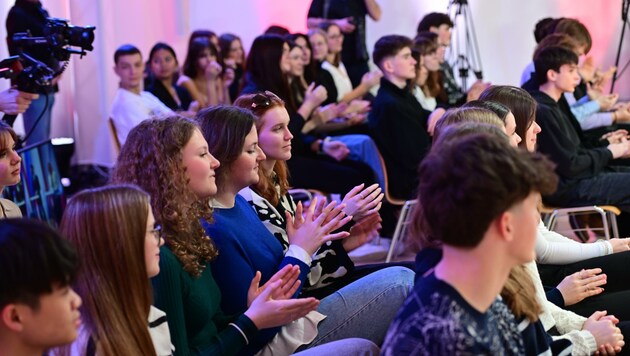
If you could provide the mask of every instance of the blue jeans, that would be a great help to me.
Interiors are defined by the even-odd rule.
[[[369,340],[377,345],[381,345],[391,322],[413,287],[415,273],[406,267],[389,267],[372,273],[344,287],[322,300],[317,311],[327,316],[318,326],[318,334],[313,342],[297,350],[310,348],[330,342],[348,338],[360,338]]]
[[[299,356],[310,356],[333,355],[356,356],[378,356],[380,353],[380,349],[372,342],[368,340],[356,338],[350,338],[331,342],[299,352],[292,355]]]
[[[350,151],[348,158],[353,160],[362,162],[368,165],[376,175],[379,184],[382,189],[385,189],[384,174],[379,156],[377,147],[373,140],[368,135],[353,134],[355,135],[346,135],[330,137],[334,141],[338,141],[344,143]]]
[[[28,109],[22,114],[24,122],[25,135],[27,135],[33,130],[31,134],[27,138],[25,144],[28,145],[37,143],[46,140],[50,138],[52,109],[55,99],[54,93],[47,94],[39,94],[39,98],[32,101]],[[41,119],[36,124],[36,120],[42,115]],[[48,97],[48,101],[46,104],[46,97]],[[45,109],[45,112],[42,114]]]

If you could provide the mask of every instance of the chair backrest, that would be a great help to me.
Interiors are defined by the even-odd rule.
[[[120,152],[121,148],[121,144],[118,137],[116,128],[114,122],[112,118],[108,118],[108,125],[110,133],[111,136],[114,142],[114,146],[116,151],[117,156]]]
[[[385,195],[385,199],[389,204],[399,206],[403,206],[407,201],[399,199],[393,197],[389,192],[389,183],[387,170],[385,162],[380,151],[376,148],[383,173],[384,179],[384,187],[382,187]]]
[[[411,220],[412,213],[417,203],[417,200],[408,200],[404,202],[404,203],[399,215],[395,230],[393,235],[391,244],[385,262],[388,263],[390,262],[396,249],[396,245],[406,236],[407,230]]]

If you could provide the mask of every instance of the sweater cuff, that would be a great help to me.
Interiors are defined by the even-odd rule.
[[[246,344],[250,344],[255,338],[259,330],[250,318],[244,314],[242,314],[232,323],[230,323],[228,327],[233,327],[237,329],[241,334],[245,340]]]
[[[312,256],[309,255],[304,249],[299,246],[292,244],[291,244],[285,254],[286,257],[292,257],[297,259],[303,262],[307,265],[310,266],[312,261]]]
[[[546,292],[546,296],[549,301],[561,308],[564,308],[565,303],[563,297],[561,293],[557,288],[554,288],[547,291]]]

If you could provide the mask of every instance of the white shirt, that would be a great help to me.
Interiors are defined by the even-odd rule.
[[[144,120],[152,116],[164,114],[173,114],[173,111],[164,104],[156,97],[152,94],[143,90],[139,95],[125,89],[119,88],[114,99],[110,116],[114,122],[116,129],[117,135],[121,145],[125,142],[128,134],[134,127]]]
[[[413,90],[413,94],[414,96],[424,109],[428,111],[434,111],[437,106],[437,102],[435,97],[429,97],[425,95],[423,91],[420,87],[416,85]]]
[[[336,67],[330,63],[325,60],[321,65],[322,68],[330,72],[336,87],[337,91],[337,101],[339,101],[348,93],[352,92],[353,88],[352,84],[346,69],[342,62],[339,66],[340,67]]]

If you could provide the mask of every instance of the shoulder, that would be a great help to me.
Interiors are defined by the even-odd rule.
[[[2,205],[2,207],[5,213],[8,218],[17,218],[22,217],[22,214],[20,208],[12,201],[7,199],[1,198],[0,199],[0,205]]]

